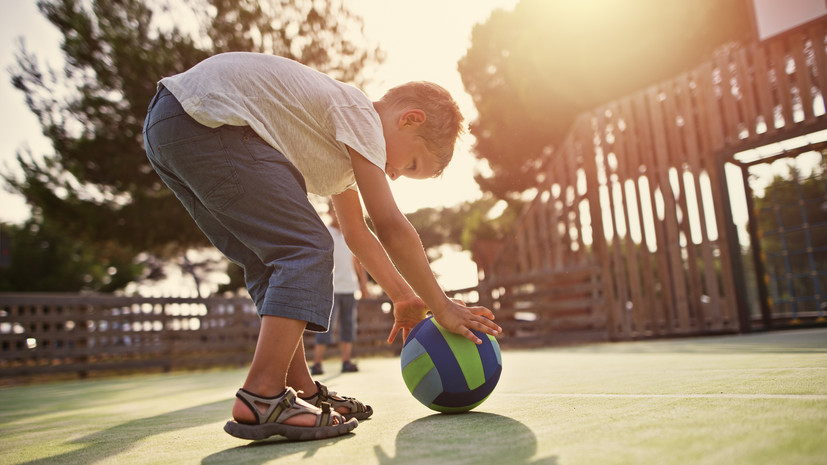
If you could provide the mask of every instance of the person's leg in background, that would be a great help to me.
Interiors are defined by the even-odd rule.
[[[357,365],[352,362],[352,350],[356,335],[356,298],[351,292],[350,294],[334,294],[335,307],[339,307],[340,333],[340,346],[342,361],[342,372],[354,372],[358,371]]]
[[[314,362],[310,372],[313,375],[321,375],[324,373],[322,365],[327,346],[333,343],[333,334],[337,320],[336,316],[339,311],[339,306],[334,294],[334,299],[331,314],[329,327],[327,332],[320,332],[315,334],[314,358]]]

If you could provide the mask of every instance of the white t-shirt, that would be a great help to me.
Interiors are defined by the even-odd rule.
[[[324,74],[292,60],[272,55],[242,52],[231,52],[210,57],[187,71],[160,81],[179,101],[186,112],[201,124],[213,128],[223,125],[250,126],[256,133],[293,163],[303,176],[309,192],[323,196],[340,193],[356,184],[347,145],[384,170],[386,159],[386,151],[380,118],[371,101],[359,89],[335,80]]]
[[[334,293],[353,293],[359,288],[358,279],[354,266],[353,256],[346,243],[342,232],[338,229],[328,225],[327,228],[333,238],[334,244],[334,262],[333,277]]]

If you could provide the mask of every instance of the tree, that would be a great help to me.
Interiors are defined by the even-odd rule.
[[[435,261],[438,257],[438,247],[444,244],[454,244],[459,245],[465,250],[471,250],[475,240],[482,239],[501,239],[517,220],[516,208],[509,209],[504,212],[495,212],[499,200],[491,196],[486,196],[481,199],[451,207],[439,208],[424,208],[406,215],[410,222],[418,232],[430,259]],[[515,205],[523,206],[525,204],[515,203]]]
[[[159,78],[181,72],[212,54],[231,50],[276,53],[316,67],[348,82],[363,83],[362,68],[383,59],[379,50],[356,47],[348,38],[362,23],[334,1],[304,0],[259,2],[248,0],[189,0],[193,20],[202,25],[203,33],[195,36],[176,27],[160,27],[151,5],[168,16],[170,4],[149,0],[39,0],[38,8],[63,34],[62,48],[66,61],[63,72],[42,71],[36,57],[21,46],[12,76],[13,85],[24,93],[28,107],[39,119],[44,134],[51,142],[55,153],[43,157],[20,151],[17,158],[23,173],[22,179],[6,173],[2,176],[12,189],[21,193],[32,207],[34,220],[41,229],[87,245],[100,263],[106,259],[101,253],[117,253],[119,263],[130,263],[143,251],[162,258],[179,257],[189,248],[210,246],[178,201],[151,168],[144,153],[141,132],[146,110]],[[186,24],[186,20],[176,11],[175,24]],[[158,268],[143,274],[160,277]]]
[[[694,1],[618,0],[521,0],[512,11],[496,10],[485,23],[477,25],[472,32],[472,45],[458,65],[466,89],[473,98],[479,117],[469,127],[476,139],[475,154],[488,162],[494,174],[475,177],[482,190],[502,199],[513,198],[542,181],[545,162],[565,136],[574,118],[580,113],[691,69],[707,59],[723,44],[748,39],[751,19],[747,9],[747,0],[700,0]]]
[[[55,232],[54,228],[43,227],[34,219],[30,219],[23,226],[1,225],[3,239],[8,242],[8,254],[6,266],[0,267],[0,292],[72,292],[81,289],[91,289],[104,292],[120,289],[131,281],[138,268],[131,259],[124,263],[120,254],[99,250],[88,244],[78,242],[68,237]]]
[[[791,299],[785,277],[788,267],[793,276],[794,290],[798,297],[817,295],[814,279],[818,281],[822,290],[827,282],[823,276],[810,275],[815,271],[824,270],[827,263],[824,252],[827,248],[827,234],[823,233],[827,225],[827,172],[826,153],[821,153],[822,161],[809,176],[805,176],[791,162],[788,177],[776,174],[761,196],[755,198],[755,220],[759,229],[761,250],[766,259],[766,271],[780,282],[778,289],[784,299]]]

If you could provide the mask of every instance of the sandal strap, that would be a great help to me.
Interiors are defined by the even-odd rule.
[[[312,396],[302,399],[318,407],[323,403],[327,403],[333,407],[334,409],[338,407],[345,407],[350,409],[350,414],[361,413],[366,411],[365,405],[360,401],[352,397],[342,396],[338,396],[336,391],[331,391],[323,384],[315,380],[318,390],[318,392]],[[333,397],[340,397],[338,399]]]
[[[275,422],[280,415],[294,404],[298,394],[292,388],[288,387],[282,394],[272,397],[263,397],[252,393],[242,388],[237,391],[236,397],[243,401],[256,417],[257,424],[261,424]],[[262,413],[257,404],[264,404],[268,408]]]
[[[328,426],[331,422],[331,408],[330,404],[326,403],[322,403],[320,407],[322,411],[321,415],[318,416],[316,422],[316,426]]]

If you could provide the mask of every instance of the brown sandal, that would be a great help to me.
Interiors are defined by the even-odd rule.
[[[336,408],[344,407],[349,409],[349,413],[342,414],[344,418],[349,420],[354,418],[360,421],[366,419],[372,415],[373,411],[369,405],[367,406],[355,398],[337,395],[335,391],[329,391],[326,386],[316,381],[318,392],[312,396],[306,397],[301,397],[301,399],[309,403],[318,407],[327,402],[335,412]]]
[[[329,438],[345,434],[354,429],[359,424],[357,419],[346,419],[332,409],[329,403],[323,402],[316,406],[310,404],[299,398],[294,390],[288,387],[281,395],[274,397],[262,397],[240,388],[236,396],[244,402],[256,416],[256,424],[245,424],[231,420],[226,423],[224,429],[229,434],[238,438],[250,440],[260,440],[276,435],[280,435],[292,440],[305,440]],[[318,416],[313,427],[289,425],[282,423],[287,419],[299,414],[312,414]],[[266,405],[266,409],[263,413],[257,405]]]

